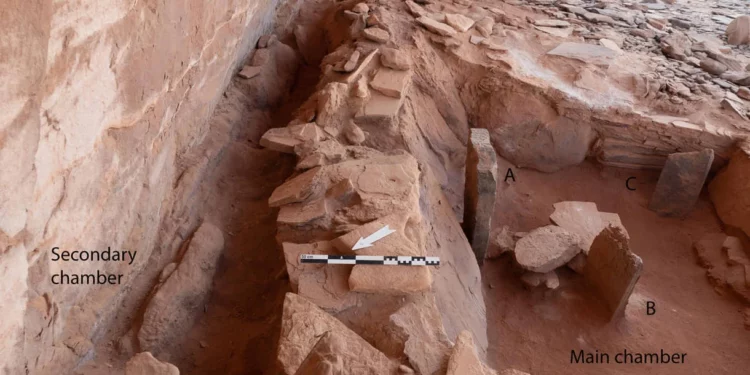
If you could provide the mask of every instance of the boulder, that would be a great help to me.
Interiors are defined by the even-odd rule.
[[[132,357],[125,365],[125,375],[179,375],[180,373],[179,369],[175,366],[169,363],[160,361],[153,357],[153,355],[149,352],[142,352]]]
[[[684,217],[690,212],[697,201],[711,167],[714,157],[714,152],[711,148],[700,151],[670,154],[662,171],[649,204],[649,209],[663,216],[671,216]]]
[[[720,75],[727,71],[728,67],[720,62],[713,59],[707,57],[700,61],[700,67],[705,71],[711,74]]]
[[[734,19],[727,27],[725,34],[727,38],[727,43],[733,45],[737,45],[746,44],[750,43],[750,16],[746,15],[742,15]]]
[[[627,237],[620,229],[613,227],[607,227],[596,238],[593,243],[587,259],[587,263],[584,270],[584,277],[595,290],[599,297],[604,300],[610,312],[610,320],[616,319],[623,315],[630,296],[640,276],[642,269],[642,259],[630,251]]]
[[[582,251],[581,250],[579,236],[564,229],[553,225],[549,225],[535,229],[520,239],[516,244],[514,252],[517,263],[523,268],[527,270],[539,273],[546,273],[565,264]]]
[[[195,232],[183,257],[176,269],[158,289],[148,304],[143,315],[143,322],[138,335],[140,349],[157,354],[190,329],[194,321],[196,311],[202,311],[202,306],[209,294],[213,278],[219,258],[224,247],[224,239],[223,234],[215,225],[205,222]]]

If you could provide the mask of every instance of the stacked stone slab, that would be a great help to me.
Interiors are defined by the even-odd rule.
[[[468,242],[455,240],[462,237],[460,226],[440,187],[424,162],[392,145],[405,141],[385,130],[397,128],[404,103],[409,99],[412,76],[410,57],[400,50],[387,47],[359,33],[356,47],[345,46],[323,59],[331,62],[317,91],[298,109],[287,127],[268,130],[260,143],[270,149],[298,156],[297,173],[273,192],[267,204],[279,209],[277,238],[283,250],[293,293],[286,296],[278,358],[279,364],[286,374],[308,374],[357,368],[369,373],[393,373],[400,364],[421,373],[445,373],[454,338],[465,329],[473,337],[479,359],[484,356],[487,344],[485,312],[478,269]],[[444,267],[300,264],[300,254],[440,256]],[[353,246],[360,237],[365,237],[386,225],[396,231],[367,248],[354,251]],[[348,13],[360,13],[366,6],[362,5]]]
[[[466,162],[465,203],[464,210],[464,229],[479,264],[483,264],[489,243],[490,237],[491,220],[494,212],[497,178],[497,157],[491,143],[488,130],[473,128],[470,132]]]
[[[666,216],[684,217],[690,212],[697,201],[714,159],[714,151],[709,148],[702,151],[670,154],[662,171],[654,193],[649,204],[649,209],[661,215]]]
[[[630,251],[627,236],[618,228],[610,226],[604,229],[594,240],[589,251],[587,263],[584,270],[584,277],[605,303],[610,312],[610,320],[615,320],[623,315],[629,298],[642,271],[642,259]]]

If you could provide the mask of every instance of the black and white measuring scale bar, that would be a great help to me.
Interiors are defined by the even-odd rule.
[[[394,265],[417,266],[437,266],[441,263],[439,257],[394,256],[362,255],[331,255],[309,254],[300,254],[300,263],[342,264],[355,264],[378,265]]]

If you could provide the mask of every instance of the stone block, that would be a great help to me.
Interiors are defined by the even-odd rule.
[[[649,209],[663,216],[684,217],[690,212],[697,201],[711,167],[714,157],[714,152],[711,148],[700,151],[670,154],[659,178],[656,188],[649,204]]]
[[[420,16],[416,21],[421,25],[430,31],[439,35],[446,36],[453,36],[457,34],[456,30],[447,24],[437,21],[431,18],[424,16]]]
[[[497,157],[490,141],[489,132],[485,129],[474,129],[470,130],[466,163],[465,197],[464,204],[464,230],[471,245],[479,264],[483,263],[490,239],[491,220],[494,212],[497,178]]]
[[[478,356],[471,333],[468,331],[462,331],[457,338],[449,358],[446,375],[491,375],[496,373],[485,365],[484,365]]]
[[[410,71],[402,71],[384,68],[379,70],[373,79],[370,83],[371,87],[384,95],[395,98],[401,98],[405,89],[409,82],[411,76]]]
[[[718,215],[724,223],[741,229],[746,235],[750,236],[750,172],[750,153],[750,145],[747,145],[748,150],[739,149],[732,156],[728,165],[721,170],[709,185],[709,194]]]
[[[551,225],[535,229],[517,241],[514,252],[516,262],[523,268],[530,271],[540,273],[547,273],[565,264],[571,260],[581,252],[580,241],[580,236],[563,228]]]
[[[620,229],[613,227],[607,227],[596,237],[589,252],[586,265],[584,269],[584,277],[595,290],[597,294],[605,303],[610,312],[610,320],[615,320],[623,315],[630,296],[641,274],[643,264],[641,258],[630,251],[627,237]]]
[[[394,374],[397,366],[384,354],[363,340],[353,340],[337,331],[330,331],[324,333],[297,370],[296,375],[343,374]]]

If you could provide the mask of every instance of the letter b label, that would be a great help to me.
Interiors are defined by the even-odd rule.
[[[647,311],[646,312],[648,316],[653,315],[656,313],[655,302],[653,301],[647,301],[646,306]]]

